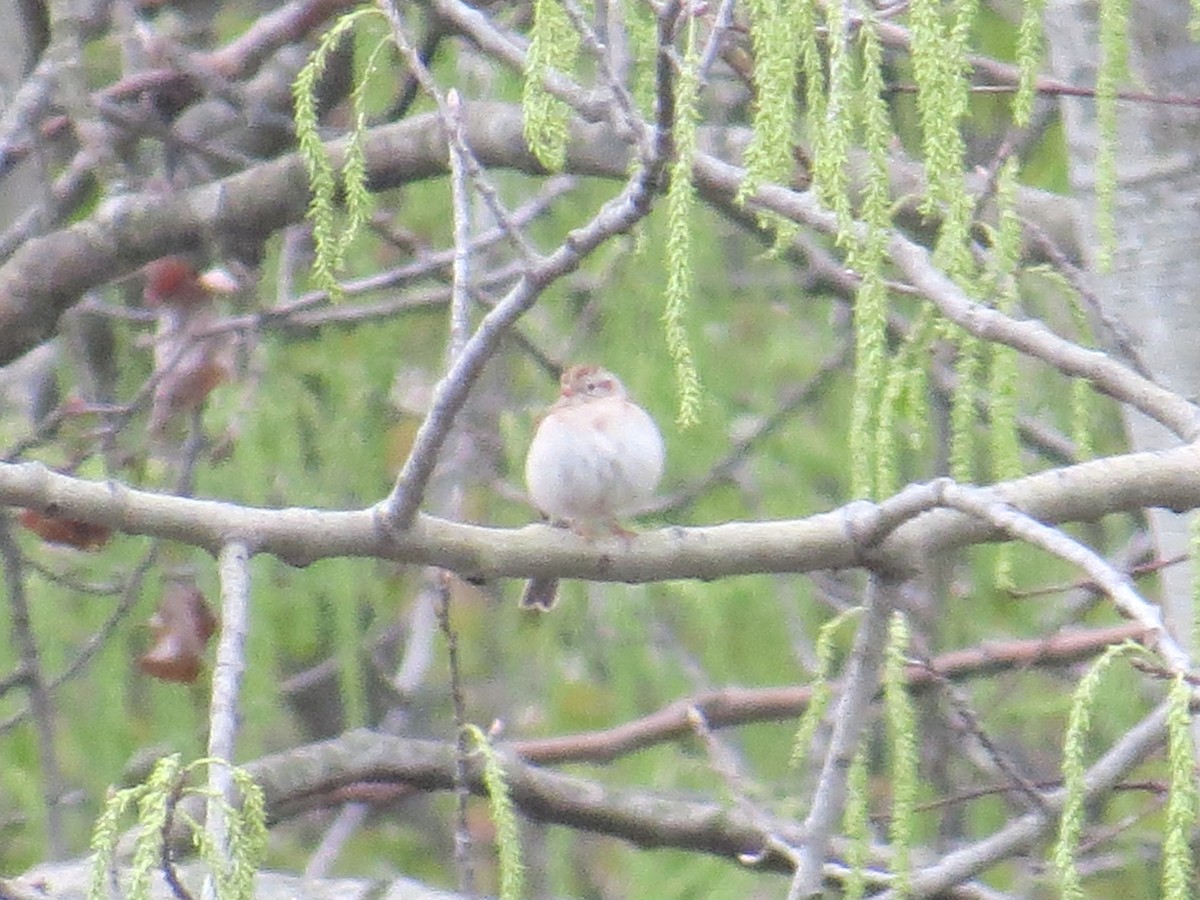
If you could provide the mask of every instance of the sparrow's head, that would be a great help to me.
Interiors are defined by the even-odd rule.
[[[615,397],[624,398],[626,394],[625,388],[616,376],[604,369],[590,365],[578,365],[564,370],[560,380],[560,394],[565,398],[600,398]]]

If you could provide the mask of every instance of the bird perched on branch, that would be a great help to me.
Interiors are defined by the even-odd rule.
[[[569,368],[561,376],[559,398],[540,420],[528,452],[525,470],[527,488],[534,505],[554,523],[562,525],[591,541],[602,531],[628,538],[632,536],[618,521],[635,512],[650,499],[663,473],[664,447],[660,432],[650,415],[630,399],[618,377],[596,366],[582,365]],[[550,609],[556,600],[558,579],[538,577],[530,581],[520,602],[523,608]]]

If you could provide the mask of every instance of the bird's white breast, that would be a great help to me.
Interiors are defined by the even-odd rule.
[[[651,417],[643,409],[624,399],[613,397],[554,408],[541,422],[531,444],[526,463],[526,481],[533,503],[552,519],[574,522],[607,522],[632,513],[649,500],[663,472],[664,450],[661,436]]]

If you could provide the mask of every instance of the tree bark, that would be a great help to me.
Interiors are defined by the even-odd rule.
[[[1200,233],[1200,111],[1180,105],[1118,101],[1117,178],[1114,218],[1115,243],[1111,271],[1098,270],[1100,241],[1095,199],[1097,149],[1101,143],[1094,100],[1065,97],[1061,102],[1073,190],[1084,202],[1077,206],[1080,240],[1101,312],[1127,336],[1136,360],[1157,383],[1190,399],[1200,393],[1200,307],[1195,289],[1200,282],[1200,259],[1195,236]],[[1129,86],[1160,96],[1179,92],[1179,86],[1200,84],[1200,48],[1188,39],[1187,5],[1152,0],[1138,5],[1129,25]],[[1101,54],[1097,5],[1081,0],[1054,0],[1046,9],[1047,37],[1054,76],[1077,86],[1094,86]],[[1192,565],[1187,562],[1166,568],[1161,575],[1162,605],[1168,627],[1182,645],[1191,649],[1195,615],[1191,601]],[[1190,516],[1152,509],[1149,518],[1159,556],[1170,560],[1187,553]],[[1123,407],[1128,434],[1135,449],[1154,450],[1177,445],[1178,439],[1128,406]]]

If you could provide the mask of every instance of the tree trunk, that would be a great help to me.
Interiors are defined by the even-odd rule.
[[[1118,101],[1117,188],[1115,200],[1115,248],[1111,271],[1101,272],[1096,264],[1100,249],[1095,200],[1096,152],[1100,142],[1094,100],[1064,97],[1061,106],[1069,152],[1071,183],[1081,201],[1078,228],[1092,284],[1103,314],[1122,328],[1141,367],[1160,384],[1193,399],[1200,391],[1200,303],[1196,294],[1200,279],[1200,169],[1200,111],[1176,105]],[[1178,93],[1180,86],[1200,84],[1200,48],[1188,39],[1187,5],[1151,0],[1132,12],[1129,33],[1129,81],[1121,85],[1160,95]],[[1082,0],[1055,0],[1046,7],[1047,37],[1054,76],[1077,86],[1094,86],[1100,51],[1096,4]],[[1182,645],[1191,649],[1194,615],[1191,600],[1192,565],[1188,562],[1164,569],[1161,579],[1163,613],[1169,628]],[[1187,553],[1189,517],[1155,509],[1149,519],[1159,555],[1167,560]],[[1141,450],[1177,445],[1177,438],[1126,406],[1126,424],[1132,445]]]

